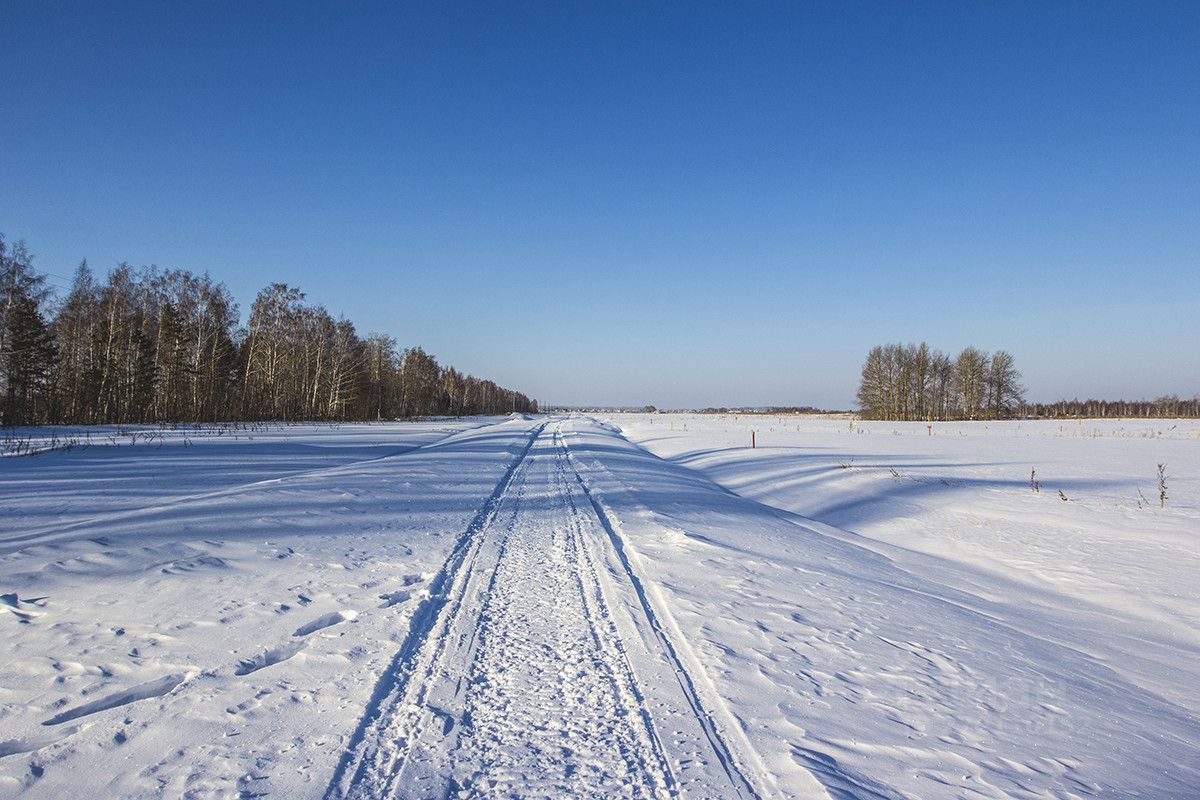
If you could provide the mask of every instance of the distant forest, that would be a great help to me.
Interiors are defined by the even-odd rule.
[[[44,274],[36,272],[24,241],[9,245],[0,233],[0,420],[4,425],[35,424],[147,423],[268,420],[379,420],[421,416],[537,412],[537,403],[526,395],[441,365],[419,347],[398,350],[394,339],[378,333],[361,338],[350,320],[334,319],[323,306],[305,303],[305,294],[284,283],[271,284],[257,295],[244,328],[239,325],[239,311],[225,285],[184,270],[135,269],[122,263],[99,284],[85,262],[78,267],[66,298],[54,298]]]
[[[1025,400],[1025,387],[1012,355],[1004,351],[990,353],[968,346],[954,358],[923,343],[917,344],[895,344],[872,347],[862,368],[862,377],[857,397],[861,414],[865,419],[934,421],[968,419],[1114,417],[1149,418],[1200,417],[1200,396],[1185,401],[1174,395],[1141,401],[1065,400],[1052,403],[1030,403]]]
[[[1184,401],[1174,394],[1151,400],[1128,401],[1080,400],[1063,400],[1052,403],[1026,403],[1021,406],[1020,416],[1054,418],[1200,418],[1200,396]]]

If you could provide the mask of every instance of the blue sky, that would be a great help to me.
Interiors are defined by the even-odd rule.
[[[1200,388],[1200,9],[1197,3],[710,4],[574,3],[521,4],[62,4],[5,3],[0,125],[0,232],[28,240],[39,268],[66,277],[82,257],[101,273],[120,261],[207,271],[228,284],[246,312],[257,290],[271,281],[288,281],[357,325],[430,350],[444,361],[555,403],[693,405],[779,403],[850,407],[865,351],[876,343],[923,340],[950,352],[969,344],[1013,352],[1034,398],[1194,395]]]

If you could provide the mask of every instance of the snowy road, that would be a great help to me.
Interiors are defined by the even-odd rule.
[[[328,797],[443,797],[454,794],[537,797],[653,797],[678,795],[756,797],[678,655],[680,644],[669,641],[621,550],[619,534],[592,499],[563,441],[558,424],[536,428],[529,444],[460,541],[437,579],[444,592],[433,599],[397,656],[386,693],[369,711],[328,792]]]

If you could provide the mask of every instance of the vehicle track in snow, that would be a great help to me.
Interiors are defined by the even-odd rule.
[[[695,684],[655,616],[602,509],[593,500],[558,431],[542,425],[469,528],[439,574],[427,605],[416,613],[410,633],[380,685],[327,790],[326,798],[559,797],[757,797],[695,691]]]

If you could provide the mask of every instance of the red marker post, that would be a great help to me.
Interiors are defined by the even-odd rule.
[[[756,446],[755,433],[756,432],[752,430],[752,448],[753,450]]]

